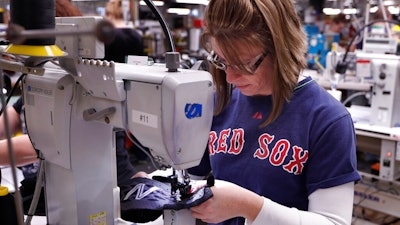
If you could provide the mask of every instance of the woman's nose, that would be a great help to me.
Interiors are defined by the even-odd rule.
[[[241,73],[236,70],[232,69],[233,68],[228,66],[225,72],[226,72],[226,81],[229,83],[234,83],[235,80],[239,77],[240,77]]]

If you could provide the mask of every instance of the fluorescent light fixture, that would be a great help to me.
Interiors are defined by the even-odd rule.
[[[358,9],[354,8],[345,8],[344,10],[343,8],[343,13],[348,15],[351,14],[357,14],[358,13]]]
[[[331,8],[323,8],[323,13],[326,15],[336,15],[342,12],[340,11],[342,10],[335,8],[337,9]]]
[[[396,15],[400,13],[400,11],[399,7],[395,6],[388,6],[388,11],[392,14]],[[378,6],[375,6],[370,8],[370,13],[376,13],[378,9]]]
[[[192,4],[195,4],[208,5],[209,1],[210,0],[176,0],[176,3]]]
[[[186,15],[190,14],[190,9],[186,8],[168,8],[167,11],[167,13],[182,15]]]
[[[373,13],[377,12],[378,8],[378,6],[373,6],[375,7],[371,7],[369,11],[371,12],[369,13]]]
[[[323,13],[326,15],[338,15],[340,13],[346,14],[347,15],[352,14],[356,14],[358,13],[358,9],[354,8],[347,8],[343,9],[343,12],[341,9],[335,8],[323,8]]]
[[[396,1],[390,0],[385,0],[387,1],[383,1],[383,3],[385,6],[396,5]]]
[[[396,6],[389,6],[388,9],[391,14],[398,15],[400,12],[400,8]]]
[[[164,4],[164,2],[162,1],[152,1],[155,6],[163,6]],[[145,3],[146,2],[142,0],[138,3],[141,5],[148,5]]]

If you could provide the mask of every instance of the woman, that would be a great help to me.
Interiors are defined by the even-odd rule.
[[[130,55],[142,56],[146,55],[144,52],[143,39],[140,33],[137,32],[133,27],[129,27],[124,19],[122,5],[122,0],[110,0],[106,5],[106,14],[105,18],[110,21],[115,27],[115,36],[114,40],[109,43],[105,43],[105,55],[104,60],[112,61],[122,63],[126,63],[127,59],[126,57]]]
[[[301,22],[291,0],[210,0],[205,15],[206,26],[202,38],[203,46],[210,52],[211,72],[215,81],[216,93],[215,113],[209,140],[208,153],[199,166],[188,171],[194,175],[205,175],[211,171],[216,180],[212,189],[214,197],[191,209],[193,216],[209,223],[232,224],[285,224],[289,225],[304,224],[350,224],[352,215],[354,184],[360,178],[356,168],[355,133],[351,116],[341,103],[336,100],[309,77],[302,75],[302,71],[306,66],[307,45]]]

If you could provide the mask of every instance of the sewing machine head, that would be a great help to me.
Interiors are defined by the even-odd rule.
[[[400,121],[400,116],[397,112],[400,108],[400,93],[399,89],[400,85],[400,56],[392,54],[385,54],[358,52],[348,53],[346,60],[347,66],[347,71],[343,74],[339,74],[335,72],[335,68],[338,62],[342,62],[344,57],[344,53],[334,52],[330,52],[327,56],[327,66],[324,73],[324,78],[331,81],[336,78],[336,85],[338,89],[346,89],[361,94],[365,95],[368,101],[363,108],[362,118],[357,115],[353,115],[354,120],[361,120],[372,125],[389,127],[398,126]],[[345,99],[346,103],[352,99]]]
[[[125,113],[119,118],[112,117],[111,122],[117,127],[129,130],[143,146],[147,147],[158,162],[162,165],[171,166],[177,169],[184,169],[198,165],[206,148],[213,112],[213,85],[212,78],[208,72],[196,70],[181,70],[174,72],[169,72],[165,64],[159,64],[147,65],[147,56],[141,65],[132,65],[95,60],[79,60],[79,57],[101,58],[104,48],[104,44],[95,41],[93,36],[73,36],[57,37],[56,42],[61,49],[68,52],[69,56],[59,59],[63,68],[70,72],[73,77],[94,97],[119,101],[123,101]],[[93,26],[102,19],[98,17],[62,17],[56,19],[56,29],[86,29]],[[122,84],[123,90],[117,87]]]
[[[94,59],[82,59],[86,56],[99,57],[97,43],[86,43],[83,36],[58,36],[57,42],[68,55],[57,58],[45,58],[39,67],[29,68],[21,64],[16,65],[0,61],[2,67],[16,68],[20,72],[28,72],[23,81],[23,90],[26,122],[30,138],[34,147],[41,152],[44,159],[46,174],[46,199],[47,219],[49,224],[57,224],[61,221],[70,224],[84,224],[101,219],[104,223],[115,224],[119,217],[119,191],[117,184],[115,149],[115,131],[123,129],[132,133],[143,146],[149,148],[152,155],[161,165],[179,170],[184,170],[199,164],[206,150],[213,114],[213,95],[214,89],[211,75],[205,71],[183,69],[177,68],[179,58],[174,54],[170,55],[175,59],[164,65],[130,65]],[[84,18],[57,19],[69,25],[59,29],[83,30],[87,24],[93,25],[96,20]],[[190,187],[189,180],[184,180],[182,190],[186,190]],[[90,51],[80,51],[88,46]],[[82,19],[87,21],[80,23]]]

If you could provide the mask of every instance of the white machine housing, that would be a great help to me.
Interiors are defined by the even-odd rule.
[[[206,150],[213,114],[214,96],[214,88],[211,75],[207,71],[177,69],[179,59],[175,53],[167,54],[176,60],[166,60],[172,64],[167,70],[168,65],[148,65],[144,66],[123,64],[93,59],[82,59],[81,57],[102,57],[103,48],[98,47],[96,40],[87,35],[81,35],[57,37],[57,43],[66,54],[58,59],[23,57],[29,62],[28,66],[22,63],[1,61],[1,68],[28,74],[22,81],[26,123],[29,136],[35,149],[40,151],[45,167],[45,192],[47,225],[57,224],[66,225],[132,224],[120,218],[120,192],[117,184],[115,131],[131,132],[143,146],[149,148],[152,155],[159,163],[177,170],[184,170],[199,164]],[[78,17],[57,19],[56,29],[70,29],[76,31],[87,30],[94,27],[99,18]],[[194,224],[195,220],[187,210],[168,210],[170,214],[166,223],[173,225]],[[88,47],[88,51],[80,49]]]
[[[363,62],[363,68],[362,72],[357,65],[357,76],[362,77],[368,77],[372,78],[373,87],[371,99],[371,111],[370,124],[388,127],[400,126],[400,114],[398,113],[400,109],[400,89],[399,91],[400,83],[400,56],[389,54],[385,54],[357,53],[357,62]],[[368,75],[368,69],[370,72]]]
[[[371,103],[370,107],[366,108],[370,114],[368,122],[372,125],[391,127],[398,126],[400,123],[400,116],[399,112],[400,108],[400,56],[389,54],[378,54],[359,52],[348,54],[347,59],[350,69],[352,69],[351,74],[344,74],[344,77],[349,76],[355,76],[357,79],[351,79],[351,83],[353,87],[349,87],[348,89],[358,90],[357,85],[369,84],[372,86],[371,93]],[[337,62],[342,61],[343,53],[335,52],[331,52],[327,54],[327,62],[324,76],[328,79],[331,74],[334,73]],[[346,83],[346,78],[342,83]]]
[[[115,139],[114,132],[121,129],[127,129],[138,139],[141,144],[150,149],[152,154],[160,163],[178,169],[185,169],[199,164],[207,145],[213,112],[213,85],[211,75],[206,71],[183,70],[168,73],[166,67],[156,66],[136,66],[97,60],[75,60],[77,74],[71,74],[49,63],[45,67],[46,72],[41,76],[28,74],[23,84],[23,91],[25,102],[25,111],[27,128],[34,147],[42,152],[45,159],[46,186],[46,204],[48,224],[88,224],[117,224],[119,220],[119,191],[116,181]]]
[[[100,59],[104,58],[104,44],[100,41],[94,35],[82,34],[81,35],[65,36],[61,38],[56,38],[56,45],[62,50],[69,54],[69,56],[75,58],[79,57],[95,59]],[[55,20],[56,25],[55,28],[58,31],[69,32],[85,30],[93,30],[97,23],[103,19],[102,17],[98,16],[83,16],[81,17],[56,17]]]
[[[390,54],[392,54],[396,53],[397,49],[398,42],[397,38],[391,38],[385,37],[387,38],[378,37],[380,38],[372,37],[365,37],[363,40],[363,51],[367,53]]]

